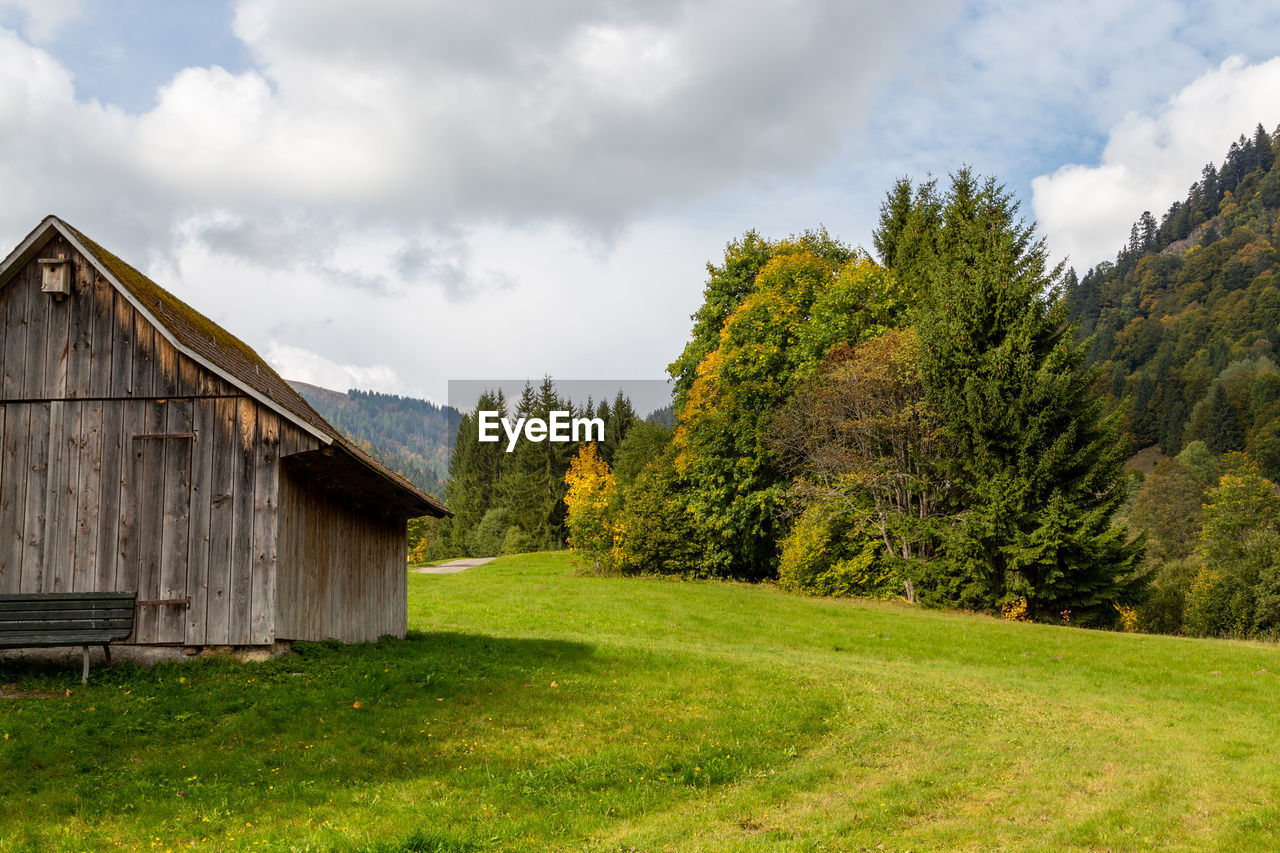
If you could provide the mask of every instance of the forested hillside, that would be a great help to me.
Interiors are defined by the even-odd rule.
[[[352,389],[345,394],[300,382],[291,382],[292,386],[326,419],[367,452],[429,493],[442,497],[448,470],[450,449],[461,415],[457,410],[447,406],[442,407],[426,400]]]
[[[1158,224],[1151,212],[1143,212],[1114,263],[1102,263],[1078,281],[1068,276],[1067,298],[1085,336],[1094,336],[1089,359],[1100,370],[1110,406],[1121,412],[1131,451],[1142,448],[1139,483],[1127,513],[1131,527],[1145,535],[1147,593],[1138,600],[1132,621],[1143,630],[1238,637],[1280,636],[1280,496],[1275,483],[1280,474],[1280,299],[1280,257],[1275,248],[1280,232],[1280,130],[1273,136],[1260,127],[1232,144],[1221,166],[1207,165],[1184,199],[1173,203]]]
[[[1085,336],[1096,336],[1089,360],[1102,366],[1113,405],[1121,403],[1134,450],[1155,444],[1171,456],[1193,441],[1202,440],[1214,454],[1246,450],[1273,480],[1280,474],[1280,374],[1275,363],[1280,346],[1280,256],[1277,252],[1277,216],[1280,211],[1280,164],[1276,155],[1277,140],[1259,125],[1251,137],[1243,136],[1231,146],[1220,168],[1210,162],[1183,201],[1175,201],[1158,224],[1151,212],[1143,212],[1114,263],[1102,263],[1078,280],[1069,275],[1067,298]]]

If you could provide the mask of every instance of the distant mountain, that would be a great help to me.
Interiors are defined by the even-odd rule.
[[[1158,223],[1150,212],[1143,212],[1114,261],[1100,264],[1078,280],[1069,273],[1066,297],[1083,335],[1095,337],[1089,358],[1103,367],[1106,386],[1114,405],[1120,405],[1135,449],[1155,445],[1171,456],[1193,440],[1203,440],[1212,452],[1246,451],[1258,461],[1270,478],[1280,476],[1280,255],[1280,130],[1271,135],[1260,125],[1253,134],[1233,143],[1220,167],[1208,163],[1184,200],[1174,202]]]
[[[456,409],[420,399],[353,389],[343,393],[300,382],[289,383],[324,417],[345,435],[383,463],[429,493],[442,498],[447,477],[450,450],[461,416]]]

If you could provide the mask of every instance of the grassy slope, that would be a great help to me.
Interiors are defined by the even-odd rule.
[[[53,694],[0,700],[0,850],[166,848],[321,850],[847,850],[884,843],[890,848],[1277,849],[1280,845],[1280,662],[1274,645],[1094,633],[883,605],[798,599],[761,586],[576,577],[562,554],[507,559],[457,575],[411,575],[411,640],[345,649],[313,648],[305,655],[252,666],[215,661],[151,670],[99,669],[90,688],[79,688],[75,667],[1,665],[0,696],[36,691]]]

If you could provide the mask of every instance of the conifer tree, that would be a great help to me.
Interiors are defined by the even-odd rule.
[[[615,454],[633,425],[639,420],[629,399],[619,390],[615,397],[611,411],[606,408],[606,413],[602,416],[605,424],[604,440],[598,449],[606,464],[613,465]]]
[[[1243,431],[1237,415],[1228,398],[1224,385],[1218,382],[1213,388],[1209,396],[1208,422],[1206,426],[1205,441],[1211,451],[1218,454],[1241,449],[1243,445]]]
[[[939,415],[956,450],[947,467],[960,497],[944,542],[945,561],[932,579],[934,598],[988,610],[1024,597],[1033,616],[1056,616],[1064,611],[1105,618],[1112,603],[1127,596],[1140,545],[1129,544],[1125,528],[1110,524],[1125,495],[1122,452],[1116,415],[1108,416],[1093,389],[1098,373],[1083,368],[1086,344],[1077,342],[1059,291],[1063,267],[1049,268],[1045,243],[1017,216],[1018,205],[994,179],[980,180],[966,169],[956,174],[942,203],[941,223],[934,235],[924,235],[925,247],[911,268],[896,270],[909,286],[916,282],[922,296],[916,319],[921,345],[921,371],[927,396]]]
[[[1271,169],[1274,162],[1274,154],[1271,137],[1266,131],[1263,125],[1259,123],[1256,128],[1253,140],[1259,167],[1265,172]]]
[[[497,485],[496,494],[497,502],[507,510],[509,523],[529,535],[537,548],[559,547],[559,542],[551,517],[555,504],[559,500],[558,489],[548,481],[553,475],[547,452],[547,442],[534,443],[521,438],[510,453],[505,453],[502,473]],[[527,383],[514,407],[514,418],[548,417],[542,410],[542,400],[531,384]]]
[[[484,410],[497,411],[502,418],[507,414],[504,395],[500,389],[496,393],[487,391],[480,396],[475,410],[461,419],[455,438],[455,444],[449,463],[449,479],[445,494],[446,505],[454,512],[450,527],[451,549],[462,554],[468,551],[470,533],[480,522],[493,503],[496,485],[499,479],[504,454],[500,443],[483,443],[478,441],[478,412]]]

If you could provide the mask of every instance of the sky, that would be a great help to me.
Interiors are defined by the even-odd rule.
[[[850,245],[868,247],[884,193],[897,177],[943,177],[965,164],[1005,182],[1055,254],[1080,271],[1113,257],[1142,210],[1161,215],[1240,134],[1280,126],[1280,4],[1109,0],[1076,2],[776,0],[555,0],[432,2],[425,0],[0,0],[0,243],[15,247],[46,213],[56,213],[252,345],[286,377],[341,390],[354,387],[444,400],[448,381],[494,378],[658,379],[684,346],[705,282],[705,265],[748,228],[775,238],[822,226]]]

